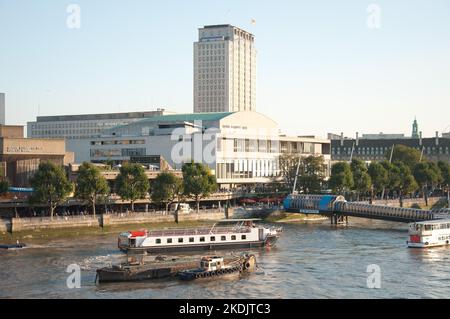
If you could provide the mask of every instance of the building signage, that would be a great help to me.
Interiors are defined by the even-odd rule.
[[[36,146],[7,146],[6,148],[6,152],[9,153],[30,153],[40,151],[42,151],[42,147]]]

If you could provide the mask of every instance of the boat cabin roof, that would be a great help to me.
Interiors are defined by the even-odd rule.
[[[426,221],[422,221],[414,223],[415,224],[424,225],[441,224],[450,223],[450,219],[448,218],[446,219],[439,219]]]
[[[233,222],[237,222],[254,221],[260,221],[263,219],[257,218],[250,218],[246,219],[223,219],[217,222],[220,223]]]

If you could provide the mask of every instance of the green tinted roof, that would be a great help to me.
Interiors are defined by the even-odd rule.
[[[207,121],[217,121],[219,120],[234,113],[232,112],[207,112],[203,113],[196,113],[174,114],[162,115],[149,117],[144,119],[127,124],[123,125],[115,126],[107,131],[112,131],[121,128],[141,123],[154,122],[168,122],[177,121],[192,122],[196,120]]]

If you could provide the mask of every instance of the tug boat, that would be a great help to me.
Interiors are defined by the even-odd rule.
[[[149,253],[155,253],[175,251],[184,251],[207,250],[247,248],[262,247],[273,247],[282,232],[282,227],[273,227],[269,228],[261,226],[256,226],[254,222],[261,219],[227,219],[215,223],[212,227],[190,228],[180,229],[132,231],[125,232],[120,234],[118,240],[118,245],[119,249],[126,252],[131,251],[145,251]]]
[[[234,275],[238,275],[244,272],[250,272],[256,270],[256,259],[254,255],[245,254],[238,260],[229,264],[225,264],[223,257],[215,256],[206,256],[201,259],[199,268],[189,269],[178,272],[177,276],[181,280],[188,281],[198,279],[210,279],[227,276]]]
[[[409,239],[407,242],[408,247],[415,248],[423,248],[450,245],[450,219],[436,219],[438,220],[425,221],[417,222],[409,224]]]

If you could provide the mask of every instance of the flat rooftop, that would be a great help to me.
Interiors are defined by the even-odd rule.
[[[163,109],[159,109],[152,111],[134,112],[112,113],[92,114],[70,115],[43,116],[37,116],[37,122],[48,122],[71,121],[99,120],[122,119],[130,119],[151,117],[157,115],[162,115],[167,110]]]

